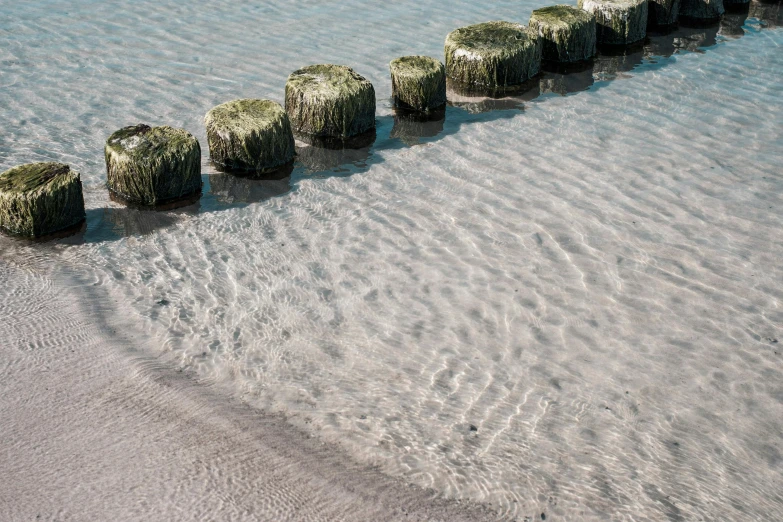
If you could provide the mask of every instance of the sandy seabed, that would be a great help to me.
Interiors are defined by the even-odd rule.
[[[66,161],[82,174],[88,218],[85,230],[72,237],[39,245],[0,238],[0,520],[352,519],[515,520],[783,520],[783,264],[783,95],[780,2],[751,2],[750,10],[706,28],[681,27],[624,53],[604,55],[587,68],[563,74],[547,70],[533,90],[496,100],[454,95],[442,121],[403,121],[391,112],[388,61],[409,53],[442,56],[444,36],[455,27],[494,19],[525,20],[548,0],[486,2],[425,0],[264,1],[241,8],[232,0],[187,4],[172,0],[116,2],[39,0],[3,4],[0,20],[0,170],[29,161]],[[213,106],[238,97],[282,100],[286,77],[297,67],[319,62],[347,63],[374,83],[378,101],[376,142],[359,150],[335,151],[299,145],[295,168],[287,179],[258,181],[218,173],[208,161],[202,116]],[[143,213],[108,198],[102,145],[113,130],[141,122],[185,127],[202,143],[203,196],[185,209]]]
[[[104,314],[100,297],[76,302],[67,287],[32,272],[0,262],[0,315],[0,339],[5,348],[0,364],[0,440],[4,441],[0,457],[0,519],[7,521],[38,520],[414,520],[430,521],[491,520],[498,516],[489,507],[439,499],[435,493],[384,475],[376,469],[357,464],[340,450],[292,427],[281,415],[262,413],[197,380],[194,375],[162,365],[136,350],[144,339],[123,338]]]

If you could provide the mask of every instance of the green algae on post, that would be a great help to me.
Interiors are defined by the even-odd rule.
[[[595,15],[597,27],[597,43],[607,45],[630,45],[641,41],[645,38],[648,19],[648,0],[578,0],[578,7]]]
[[[229,170],[251,171],[261,173],[267,173],[275,170],[292,161],[295,153],[295,143],[288,114],[278,103],[269,100],[249,99],[241,99],[224,103],[213,108],[205,115],[205,123],[211,159],[215,163]]]
[[[194,136],[184,130],[167,126],[155,127],[141,124],[120,129],[111,135],[105,144],[105,159],[107,168],[108,188],[116,195],[128,202],[148,206],[154,206],[198,193],[201,188],[201,178],[200,174],[201,152],[200,145]]]
[[[526,27],[519,24],[502,21],[493,21],[460,28],[449,33],[445,42],[446,72],[450,78],[462,84],[494,88],[521,84],[540,73],[541,45],[537,34],[531,34]]]
[[[76,225],[85,219],[85,211],[80,173],[71,170],[69,166],[61,163],[48,162],[19,165],[0,174],[0,228],[12,234],[32,238],[48,235]]]
[[[673,26],[677,23],[680,9],[681,0],[649,0],[648,15],[648,26],[661,27]]]
[[[446,104],[446,84],[445,69],[441,61],[425,56],[404,56],[391,61],[389,65],[392,84],[392,96],[395,107],[427,112],[442,107]]]
[[[364,133],[375,128],[375,112],[376,104],[374,88],[370,82],[347,66],[327,64],[320,64],[305,67],[295,71],[289,76],[285,89],[285,109],[289,116],[294,133],[315,138],[333,138],[344,139]]]
[[[529,25],[530,31],[534,34],[538,34],[542,41],[542,59],[551,62],[563,63],[583,61],[591,59],[596,53],[596,24],[595,17],[592,13],[567,5],[557,5],[536,10],[531,14]]]
[[[723,0],[681,0],[679,15],[683,21],[690,21],[698,23],[709,23],[718,21],[725,11]]]

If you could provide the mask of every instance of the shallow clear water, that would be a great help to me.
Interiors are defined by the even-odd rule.
[[[287,412],[291,421],[344,446],[353,457],[445,494],[493,503],[509,518],[653,520],[783,519],[783,380],[782,239],[783,167],[783,16],[779,3],[751,5],[750,15],[730,15],[719,25],[652,36],[643,49],[597,59],[592,69],[566,74],[546,73],[531,91],[501,100],[454,97],[443,122],[396,121],[391,111],[387,63],[398,55],[418,53],[441,57],[445,33],[462,25],[494,19],[524,20],[545,2],[419,2],[267,2],[241,8],[226,0],[195,7],[169,1],[137,2],[118,7],[96,2],[0,2],[0,108],[0,171],[25,161],[67,161],[82,174],[88,211],[87,228],[72,237],[41,244],[1,238],[0,262],[56,273],[62,265],[116,306],[111,313],[143,347],[170,365],[193,368],[207,381],[219,382],[259,408]],[[108,135],[121,126],[140,122],[181,126],[196,134],[206,152],[202,117],[210,107],[236,97],[267,97],[281,102],[286,75],[302,65],[320,62],[347,63],[374,82],[379,101],[377,140],[366,149],[334,151],[301,146],[293,173],[284,180],[254,181],[217,173],[203,156],[204,194],[197,203],[169,212],[137,211],[108,200],[101,146]],[[0,296],[18,296],[24,284],[10,279]],[[40,325],[41,340],[56,335],[57,324]],[[11,337],[11,343],[47,344]]]

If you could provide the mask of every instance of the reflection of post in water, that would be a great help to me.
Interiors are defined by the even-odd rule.
[[[201,191],[196,194],[171,202],[153,207],[129,204],[125,200],[115,196],[110,191],[110,199],[122,205],[121,207],[95,208],[86,210],[87,217],[86,225],[65,240],[68,244],[77,244],[116,240],[123,237],[148,235],[157,230],[170,227],[174,225],[185,217],[198,214],[201,208]]]
[[[81,240],[88,242],[112,240],[123,237],[148,235],[157,230],[169,227],[177,223],[185,216],[190,216],[198,214],[201,208],[200,191],[198,194],[154,207],[147,207],[135,205],[128,205],[125,201],[110,194],[110,199],[116,202],[121,202],[123,206],[88,210],[88,226],[81,236]]]
[[[402,141],[407,145],[412,146],[420,143],[421,138],[435,137],[443,131],[445,118],[445,107],[427,113],[400,109],[394,109],[393,113],[394,123],[390,135],[391,138],[395,138]]]
[[[195,215],[198,211],[200,205],[197,201],[190,206],[182,208],[177,212],[142,210],[131,208],[108,208],[102,209],[102,224],[96,227],[95,235],[107,234],[110,232],[120,237],[147,235],[159,229],[170,227],[178,222],[181,214]],[[111,230],[99,229],[109,223]]]
[[[109,199],[114,202],[125,206],[131,209],[162,212],[180,209],[184,209],[186,212],[193,208],[197,211],[199,207],[199,203],[202,193],[201,188],[196,193],[180,198],[168,200],[163,203],[151,206],[127,201],[127,200],[111,191],[109,191]]]
[[[290,176],[293,170],[294,161],[290,161],[282,166],[268,171],[258,171],[243,169],[233,169],[211,162],[212,167],[218,172],[237,177],[252,180],[277,180],[286,178]]]
[[[726,4],[726,12],[720,22],[717,34],[725,38],[737,39],[745,35],[744,25],[748,16],[749,8],[749,4]]]
[[[449,105],[461,108],[471,113],[480,113],[498,110],[523,110],[525,102],[531,101],[540,95],[539,79],[537,77],[520,85],[498,88],[487,88],[475,86],[466,86],[447,78],[447,96]]]
[[[343,168],[350,165],[358,167],[365,167],[371,155],[371,149],[375,141],[376,136],[375,129],[345,141],[319,141],[307,140],[308,145],[301,147],[297,147],[297,154],[296,163],[307,169],[311,173],[321,171],[348,172]]]
[[[757,19],[765,28],[774,28],[783,26],[783,1],[778,0],[774,1],[769,1],[751,0],[749,7],[748,17]]]
[[[584,91],[590,88],[594,82],[593,74],[594,60],[589,60],[575,63],[559,64],[546,63],[542,66],[543,70],[539,81],[540,89],[540,94],[554,93],[563,96],[572,93]]]
[[[662,32],[650,31],[644,49],[644,57],[653,61],[657,57],[669,57],[675,54],[686,51],[693,52],[704,52],[702,48],[717,44],[716,36],[720,26],[717,22],[705,27],[691,27],[683,25],[669,31]]]
[[[87,219],[69,227],[52,233],[32,238],[17,236],[13,236],[9,234],[0,234],[0,251],[2,251],[5,242],[9,242],[33,244],[43,244],[53,242],[64,244],[83,244],[88,225],[87,221],[90,217],[92,211],[86,210]]]
[[[718,42],[716,38],[719,25],[718,23],[712,23],[707,26],[694,25],[690,26],[684,25],[676,32],[676,36],[673,40],[673,45],[677,52],[686,51],[701,53],[704,52],[703,48],[715,45]]]
[[[606,81],[624,77],[624,73],[629,72],[642,63],[644,56],[644,47],[640,44],[629,47],[605,47],[601,49],[601,54],[595,58],[592,73],[595,81]]]
[[[747,14],[749,6],[749,0],[723,0],[726,13],[743,13]]]
[[[257,177],[242,177],[223,173],[209,174],[210,193],[219,201],[225,204],[254,203],[282,195],[290,191],[290,175],[294,166],[290,166],[282,172],[278,172],[278,176],[273,178],[261,179]]]

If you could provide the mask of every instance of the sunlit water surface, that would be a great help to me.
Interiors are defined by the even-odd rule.
[[[390,107],[387,62],[403,54],[441,55],[445,34],[462,25],[495,19],[524,21],[545,2],[358,2],[173,2],[3,2],[0,23],[0,171],[25,161],[67,161],[83,175],[88,218],[86,228],[68,238],[39,244],[0,238],[0,267],[77,274],[86,299],[98,296],[115,305],[114,320],[143,347],[173,366],[195,369],[204,381],[219,383],[261,409],[286,412],[292,422],[344,447],[357,460],[380,464],[384,471],[451,496],[493,503],[508,519],[725,520],[783,520],[783,234],[783,14],[779,3],[752,3],[749,13],[731,15],[716,26],[651,36],[643,48],[598,59],[593,66],[569,74],[547,73],[529,91],[500,100],[453,96],[443,121],[396,120]],[[232,98],[259,97],[281,101],[286,76],[297,67],[318,62],[347,63],[374,83],[378,98],[378,136],[370,148],[338,151],[301,147],[293,173],[283,180],[251,181],[219,173],[209,164],[202,118],[208,108]],[[203,197],[196,203],[166,213],[128,209],[108,199],[102,145],[112,130],[140,122],[181,126],[196,134],[203,147]],[[39,339],[6,338],[6,350],[72,342],[56,336],[57,324],[41,322]],[[18,303],[25,281],[7,280],[0,298]]]

